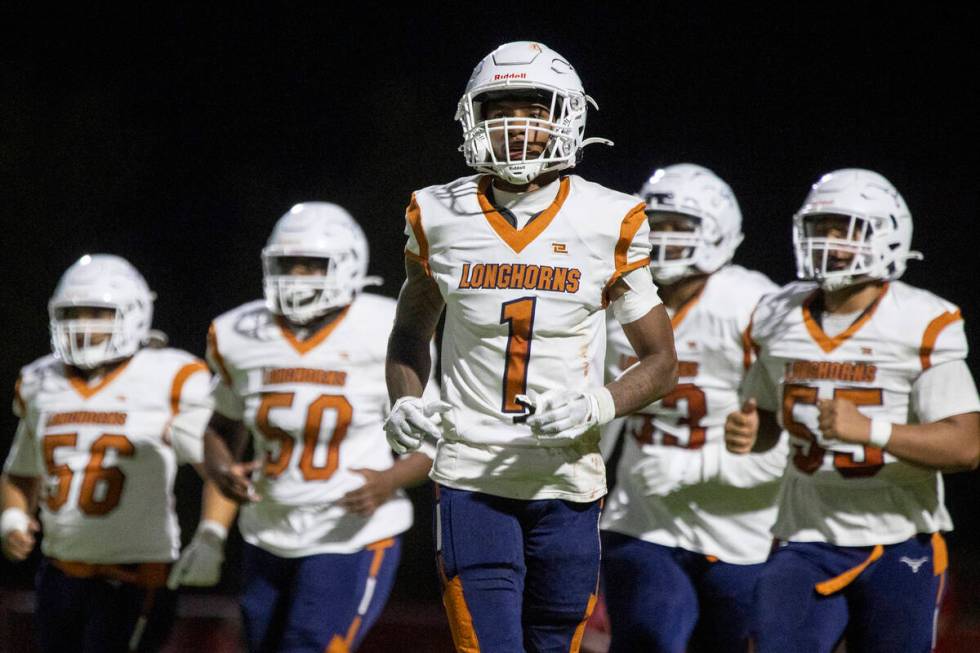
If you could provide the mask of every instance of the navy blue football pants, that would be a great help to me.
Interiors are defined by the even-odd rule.
[[[586,622],[596,602],[600,552],[598,529],[601,501],[578,503],[555,499],[519,500],[438,486],[435,524],[438,562],[443,588],[443,599],[458,652],[503,653],[576,653],[579,648]]]
[[[735,565],[682,549],[663,546],[611,531],[603,531],[603,585],[612,635],[610,653],[703,651],[707,652],[746,651],[751,620],[753,593],[763,565]]]
[[[35,617],[40,649],[46,653],[76,652],[87,653],[113,653],[131,650],[157,651],[164,645],[175,617],[176,594],[163,587],[168,565],[160,564],[156,587],[150,588],[122,580],[118,576],[133,576],[134,581],[143,565],[86,565],[72,562],[68,565],[89,570],[96,568],[118,570],[117,578],[95,575],[84,577],[70,575],[58,567],[54,561],[46,558],[41,562],[36,579],[36,602]]]
[[[324,651],[355,651],[380,615],[393,586],[401,551],[401,537],[379,541],[353,554],[322,554],[293,558],[282,558],[246,542],[243,553],[243,593],[241,607],[248,649],[254,653],[320,653]]]
[[[838,641],[846,636],[848,650],[875,653],[927,652],[933,649],[936,619],[944,585],[947,557],[944,539],[937,535],[920,535],[893,545],[869,547],[841,547],[824,543],[782,542],[767,562],[757,585],[754,634],[755,650],[761,653],[831,652]]]

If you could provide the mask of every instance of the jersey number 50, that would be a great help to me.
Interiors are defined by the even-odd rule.
[[[339,461],[339,449],[351,421],[353,410],[349,401],[343,395],[320,395],[311,402],[306,412],[302,434],[303,448],[299,463],[299,468],[304,479],[308,481],[326,481],[336,471]],[[271,451],[266,451],[265,475],[274,479],[289,466],[296,439],[288,432],[269,423],[269,411],[276,409],[287,409],[292,407],[295,393],[264,393],[255,418],[257,428],[268,441],[280,443],[278,454],[274,458]],[[314,454],[319,441],[323,415],[326,410],[336,411],[336,422],[328,440],[326,460],[318,467],[314,462]]]

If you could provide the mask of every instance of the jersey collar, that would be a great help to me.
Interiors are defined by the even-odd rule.
[[[304,340],[299,339],[288,326],[284,318],[278,315],[275,316],[276,322],[285,340],[301,357],[315,348],[329,337],[330,334],[336,329],[346,316],[350,308],[350,304],[339,312],[335,318],[323,326],[314,334]]]
[[[489,224],[497,234],[515,253],[519,253],[547,228],[550,223],[561,208],[568,195],[570,187],[569,177],[565,177],[561,179],[556,197],[549,207],[532,220],[521,229],[515,228],[507,219],[503,217],[486,196],[486,191],[492,180],[491,176],[487,175],[480,178],[477,190],[477,197],[485,218]]]
[[[832,338],[826,334],[811,312],[810,307],[821,291],[819,288],[809,295],[804,301],[802,305],[803,320],[807,330],[812,338],[825,353],[830,353],[850,338],[868,322],[876,310],[889,289],[889,283],[884,283],[878,296],[858,318],[844,331]]]

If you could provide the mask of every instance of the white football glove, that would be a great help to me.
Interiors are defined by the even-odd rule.
[[[192,540],[184,550],[168,576],[167,587],[174,591],[181,585],[192,586],[213,586],[220,580],[221,568],[224,558],[223,546],[227,536],[227,528],[213,520],[204,520],[199,526]]]
[[[451,405],[442,401],[437,401],[426,404],[421,397],[403,396],[394,402],[390,413],[384,424],[387,439],[392,449],[399,454],[404,454],[418,449],[427,435],[435,440],[441,439],[441,431],[433,418],[451,409]]]
[[[602,426],[615,418],[615,406],[611,395],[607,389],[603,387],[593,392],[585,392],[566,390],[549,390],[535,397],[517,396],[518,402],[528,406],[531,414],[526,420],[534,434],[540,437],[551,437],[565,439],[576,439],[595,426]]]
[[[647,455],[630,471],[645,495],[665,496],[689,486],[705,481],[701,453],[670,447],[670,451],[658,452],[652,455]]]

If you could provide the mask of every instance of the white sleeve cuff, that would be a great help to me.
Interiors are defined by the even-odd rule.
[[[611,306],[614,316],[620,324],[629,324],[643,317],[651,310],[662,303],[648,267],[644,266],[630,272],[622,278],[630,288],[622,296],[612,302]]]

